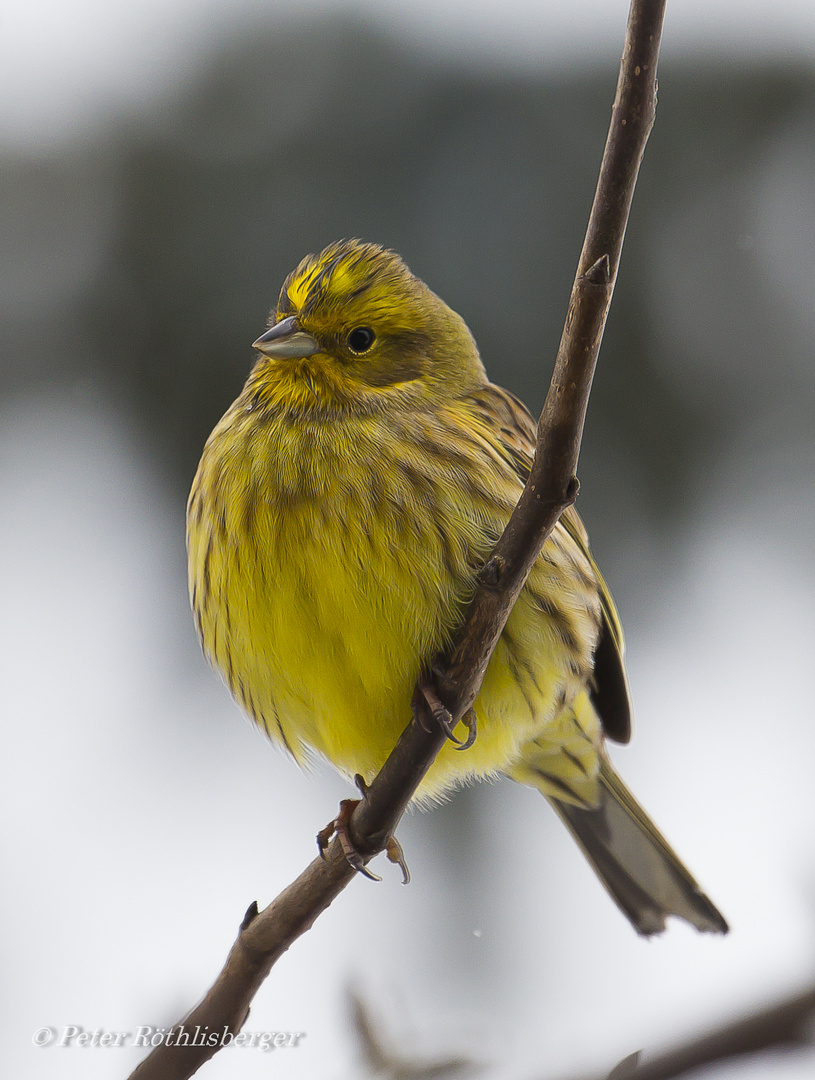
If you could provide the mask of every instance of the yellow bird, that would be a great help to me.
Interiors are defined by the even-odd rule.
[[[474,589],[476,575],[500,534],[522,490],[535,446],[535,422],[519,400],[487,379],[475,342],[464,321],[407,268],[398,254],[352,239],[305,258],[284,282],[270,328],[254,344],[260,355],[241,393],[207,440],[188,501],[189,592],[204,651],[247,714],[302,765],[317,753],[344,774],[372,780],[410,718],[412,690],[419,676],[448,644]],[[641,935],[661,932],[667,915],[676,915],[703,931],[726,932],[727,924],[618,777],[606,754],[605,739],[629,740],[630,717],[621,628],[613,601],[590,554],[587,535],[578,514],[569,508],[546,543],[507,622],[476,700],[477,738],[463,753],[447,742],[417,791],[420,804],[439,800],[467,781],[504,774],[545,794],[615,901]]]

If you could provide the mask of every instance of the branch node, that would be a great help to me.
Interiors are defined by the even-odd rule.
[[[481,570],[479,576],[481,582],[488,588],[494,588],[498,587],[506,567],[505,560],[499,555],[493,555],[484,565]]]
[[[611,267],[609,255],[606,253],[594,262],[583,275],[584,280],[593,285],[603,286],[609,284],[611,280]]]
[[[259,910],[257,901],[252,901],[245,913],[239,928],[241,932],[245,931],[259,914]]]
[[[580,482],[577,476],[575,475],[570,480],[567,486],[564,507],[571,505],[576,501],[580,488]]]

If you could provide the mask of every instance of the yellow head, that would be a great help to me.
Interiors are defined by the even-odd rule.
[[[285,280],[270,329],[253,344],[263,355],[252,373],[249,386],[258,401],[300,413],[319,411],[368,413],[386,409],[396,402],[407,406],[457,396],[483,383],[486,377],[473,339],[464,321],[412,273],[394,252],[355,240],[335,242],[316,256],[308,255]]]

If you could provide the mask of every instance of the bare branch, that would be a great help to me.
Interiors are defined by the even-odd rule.
[[[575,475],[588,398],[612,293],[639,166],[654,117],[656,70],[665,0],[632,0],[618,85],[600,176],[552,380],[539,424],[537,448],[531,476],[503,534],[480,576],[479,587],[449,657],[441,659],[437,693],[456,721],[461,719],[475,700],[490,657],[528,573],[563,509],[574,501],[579,487]],[[318,858],[259,915],[255,906],[249,910],[222,972],[201,1003],[183,1021],[185,1029],[237,1032],[245,1021],[252,998],[280,955],[307,929],[355,875],[335,839],[324,861]],[[414,716],[351,818],[350,831],[357,850],[367,859],[382,851],[415,791],[446,738],[430,714],[423,695],[418,689],[414,696]],[[220,1046],[166,1046],[158,1046],[132,1074],[132,1080],[173,1080],[190,1077]]]
[[[448,673],[461,690],[454,716],[460,717],[474,702],[490,657],[514,603],[543,544],[562,512],[578,495],[576,469],[590,389],[618,269],[623,240],[639,168],[655,115],[657,64],[665,0],[632,0],[612,117],[591,214],[573,288],[550,388],[539,420],[537,445],[532,471],[518,504],[482,573],[482,585],[471,606],[453,653]]]

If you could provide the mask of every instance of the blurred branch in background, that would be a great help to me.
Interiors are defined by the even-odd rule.
[[[349,994],[352,1025],[367,1075],[382,1080],[464,1080],[485,1071],[487,1066],[468,1056],[461,1055],[439,1056],[432,1060],[421,1061],[415,1055],[402,1050],[398,1045],[398,1041],[382,1030],[381,1020],[373,1014],[365,1000],[357,993],[352,990]]]
[[[573,503],[578,491],[576,469],[591,386],[616,279],[634,189],[656,109],[656,78],[665,0],[632,0],[610,125],[593,202],[553,374],[538,426],[534,461],[525,488],[498,543],[479,574],[475,593],[447,656],[433,666],[444,692],[436,688],[454,726],[470,709],[478,693],[489,659],[530,569],[564,509]],[[246,1020],[253,997],[279,958],[315,921],[355,876],[338,836],[327,850],[260,913],[255,902],[248,909],[225,965],[206,997],[180,1022],[185,1029],[217,1033],[213,1044],[164,1040],[132,1073],[133,1080],[183,1080],[221,1049],[220,1032],[238,1033]],[[409,802],[446,738],[436,704],[421,679],[413,694],[413,718],[347,822],[352,843],[363,863],[384,850]]]
[[[573,1080],[677,1080],[696,1070],[766,1051],[788,1051],[812,1046],[815,1041],[815,983],[809,988],[778,1003],[771,1004],[736,1021],[725,1024],[706,1035],[688,1041],[669,1051],[643,1062],[643,1052],[635,1052],[619,1063],[609,1074],[574,1077]],[[381,1024],[360,996],[354,992],[350,994],[353,1025],[367,1074],[377,1080],[463,1080],[480,1072],[489,1076],[489,1067],[475,1058],[452,1056],[423,1061],[400,1048],[396,1039],[380,1030]],[[534,1080],[551,1080],[547,1073],[543,1073]]]
[[[622,1071],[612,1073],[613,1080],[673,1080],[696,1070],[728,1060],[771,1050],[792,1050],[811,1046],[815,1040],[815,984],[804,991],[777,1004],[772,1004],[739,1020],[726,1024],[710,1033],[643,1063],[629,1059],[630,1065],[621,1062]]]

